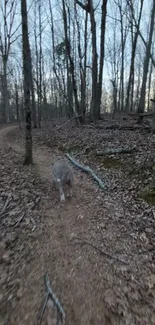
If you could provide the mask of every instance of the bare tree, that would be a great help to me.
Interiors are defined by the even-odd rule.
[[[141,90],[140,99],[138,110],[139,113],[143,113],[145,109],[145,102],[146,88],[147,78],[149,66],[149,62],[151,50],[152,39],[153,35],[154,28],[155,14],[155,1],[153,0],[152,7],[151,17],[150,26],[149,36],[148,43],[147,43],[145,56],[143,68],[143,77]]]
[[[102,88],[103,70],[104,59],[105,51],[105,28],[106,24],[107,6],[107,0],[102,0],[102,4],[101,25],[101,31],[100,48],[100,57],[99,68],[99,72],[97,88],[97,114],[96,112],[97,118],[100,118],[101,99],[102,95]]]
[[[24,164],[28,165],[33,163],[32,154],[32,135],[31,114],[31,104],[30,100],[31,84],[31,64],[30,49],[28,33],[27,9],[27,4],[26,0],[21,0],[21,7],[22,27],[22,33],[23,53],[23,63],[24,83],[24,103],[25,107],[26,123],[26,140],[25,155],[25,159]]]
[[[99,71],[99,75],[98,72],[98,60],[97,45],[96,28],[95,11],[94,7],[93,2],[92,0],[88,0],[86,4],[81,3],[80,1],[76,0],[77,4],[83,9],[89,13],[90,17],[91,26],[92,40],[92,89],[91,110],[91,120],[95,120],[100,117],[100,110],[102,91],[103,66],[104,60],[104,55],[105,33],[106,16],[107,8],[107,0],[102,0],[102,4],[101,25],[101,29],[100,50],[100,58]]]
[[[72,117],[74,113],[72,98],[72,93],[70,95],[70,92],[72,92],[71,88],[71,82],[70,71],[69,66],[70,66],[67,53],[66,48],[64,41],[60,43],[56,46],[55,38],[54,25],[52,8],[51,4],[51,0],[49,0],[50,18],[50,25],[52,37],[52,52],[53,70],[59,87],[60,93],[62,93],[67,103],[67,115],[70,117]],[[67,71],[67,91],[66,93],[64,85],[62,85],[60,78],[60,74],[58,70],[57,72],[56,56],[59,52],[59,60],[62,53],[63,55],[64,53],[65,52],[65,56]],[[56,105],[55,105],[56,107],[58,106]],[[60,63],[59,66],[60,68]]]
[[[72,78],[73,89],[75,104],[76,113],[79,115],[80,115],[81,111],[78,98],[77,88],[77,84],[75,76],[75,70],[74,63],[71,52],[71,46],[70,41],[68,36],[67,27],[67,15],[66,11],[65,2],[66,1],[62,0],[63,12],[64,31],[65,35],[65,42],[66,52],[68,56],[70,65],[70,71]],[[79,118],[80,122],[84,121],[83,120],[82,116],[80,117]]]
[[[140,4],[140,8],[139,13],[138,20],[135,33],[134,32],[134,10],[133,1],[131,0],[127,0],[128,6],[131,12],[131,23],[132,41],[132,47],[131,62],[130,66],[129,79],[127,87],[126,104],[126,110],[130,109],[129,108],[129,104],[130,92],[131,94],[131,109],[132,111],[133,102],[133,98],[134,80],[134,66],[136,51],[137,43],[139,32],[141,19],[143,6],[144,0],[141,0]],[[132,88],[132,92],[131,90]]]
[[[21,128],[20,118],[19,105],[19,97],[18,93],[19,89],[18,91],[18,84],[16,80],[15,85],[15,90],[16,104],[16,109],[17,119],[19,126],[20,130]]]
[[[41,126],[41,118],[42,102],[42,22],[41,11],[42,5],[41,0],[39,0],[38,6],[39,12],[39,58],[38,62],[39,74],[39,90],[38,107],[38,124],[40,128]]]
[[[0,49],[2,60],[3,67],[2,80],[3,100],[5,119],[8,124],[10,121],[9,107],[8,90],[8,79],[7,81],[8,76],[7,65],[8,67],[8,62],[11,46],[16,40],[19,35],[16,38],[16,33],[18,30],[20,25],[18,23],[18,25],[14,30],[13,28],[15,17],[17,6],[17,0],[5,0],[0,2],[0,7],[3,26],[3,32],[1,28],[0,31]]]
[[[87,10],[85,13],[84,32],[84,48],[82,51],[81,40],[81,36],[80,23],[78,18],[78,14],[76,2],[75,2],[74,6],[75,14],[75,18],[77,27],[78,49],[79,60],[80,74],[80,82],[81,108],[81,112],[83,115],[83,117],[85,117],[86,111],[86,77],[87,59],[87,44],[88,22],[88,14]]]
[[[115,114],[115,113],[118,109],[119,80],[120,65],[121,57],[120,59],[121,46],[120,41],[118,37],[118,25],[120,24],[120,20],[117,19],[117,12],[114,8],[113,19],[109,22],[109,26],[110,34],[107,40],[107,44],[106,48],[107,52],[107,57],[106,61],[108,68],[110,76],[110,81],[112,85],[112,99],[113,119]]]
[[[124,92],[125,94],[124,87],[124,77],[125,53],[125,49],[127,38],[128,27],[127,24],[127,20],[123,18],[126,18],[125,11],[126,13],[126,3],[124,8],[124,4],[123,0],[117,0],[115,2],[118,7],[119,14],[120,20],[119,18],[120,24],[121,43],[121,49],[120,53],[121,57],[121,61],[120,78],[119,97],[118,106],[118,110],[124,111]]]

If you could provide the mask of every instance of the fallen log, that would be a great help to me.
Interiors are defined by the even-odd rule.
[[[122,154],[128,154],[132,153],[137,149],[135,148],[118,148],[114,149],[110,148],[111,149],[100,150],[96,151],[96,155],[99,156],[107,155]]]
[[[151,127],[149,126],[139,126],[141,125],[130,126],[122,125],[122,126],[115,124],[116,125],[104,126],[96,126],[97,129],[114,130],[130,130],[128,131],[142,130],[142,131],[144,130],[151,131]]]
[[[128,113],[128,115],[134,118],[135,117],[136,118],[140,116],[145,117],[153,116],[154,114],[154,112],[139,113],[134,112],[136,113]]]
[[[94,172],[89,166],[85,166],[80,164],[80,163],[75,160],[67,153],[66,156],[73,164],[74,165],[85,172],[91,175],[94,180],[98,183],[101,189],[104,189],[105,187],[102,181]]]

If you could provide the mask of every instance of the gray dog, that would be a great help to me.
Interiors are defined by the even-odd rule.
[[[72,188],[74,179],[73,170],[65,160],[61,159],[56,161],[53,166],[53,172],[54,180],[53,180],[56,187],[59,191],[60,195],[60,202],[65,201],[65,197],[63,189],[65,185],[68,185],[69,187],[70,192],[70,196],[72,196]]]

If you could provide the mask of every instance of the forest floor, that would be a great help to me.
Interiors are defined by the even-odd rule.
[[[24,156],[24,131],[15,126],[0,128],[0,305],[0,325],[38,325],[40,319],[46,291],[43,279],[44,274],[48,273],[53,290],[60,301],[66,313],[66,325],[142,325],[155,324],[155,185],[155,171],[154,167],[155,155],[155,136],[150,134],[147,129],[139,128],[132,130],[133,121],[120,121],[120,126],[130,124],[131,130],[115,128],[108,129],[106,120],[96,127],[88,125],[78,127],[71,122],[58,129],[56,121],[48,123],[40,129],[33,130],[34,166],[23,166]],[[59,203],[59,194],[52,186],[52,170],[51,166],[58,157],[64,157],[67,152],[82,164],[89,165],[102,180],[105,185],[105,190],[100,189],[96,182],[88,175],[73,166],[75,174],[75,184],[72,198],[67,198],[65,203]],[[41,324],[56,325],[55,309],[48,304]],[[129,148],[134,150],[129,153],[98,156],[96,151],[110,148]]]

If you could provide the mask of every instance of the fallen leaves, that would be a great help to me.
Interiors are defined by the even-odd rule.
[[[9,155],[7,152],[7,147],[2,147],[0,153],[0,240],[0,262],[1,266],[0,271],[0,289],[1,293],[0,300],[6,306],[9,300],[11,304],[14,296],[20,299],[24,291],[18,286],[19,278],[16,279],[16,275],[21,267],[21,262],[24,266],[26,259],[30,254],[31,244],[27,245],[25,235],[26,234],[28,240],[28,235],[36,229],[39,216],[38,210],[42,192],[42,185],[39,178],[34,171],[33,167],[24,167],[22,164],[21,156],[10,150]]]
[[[10,149],[9,154],[4,147],[1,154],[0,168],[1,176],[0,198],[1,224],[1,232],[2,244],[1,248],[0,283],[3,287],[2,300],[10,298],[11,303],[14,296],[20,300],[24,294],[23,278],[19,278],[19,268],[29,267],[29,260],[34,258],[35,253],[42,259],[43,254],[52,275],[56,274],[55,285],[59,282],[63,283],[62,278],[65,277],[63,298],[70,295],[70,300],[75,307],[76,296],[78,296],[81,305],[85,307],[84,302],[86,296],[89,303],[95,291],[95,302],[101,291],[101,310],[97,316],[101,317],[102,313],[107,313],[112,324],[142,324],[141,320],[146,317],[146,324],[151,324],[154,299],[148,301],[146,294],[147,286],[153,291],[155,286],[154,273],[155,269],[154,254],[155,237],[154,232],[154,209],[147,203],[138,197],[138,189],[154,181],[155,177],[150,166],[150,159],[155,159],[155,153],[154,149],[155,139],[141,130],[130,131],[126,130],[101,129],[81,127],[71,127],[67,124],[60,132],[50,124],[41,130],[34,130],[33,142],[38,151],[42,151],[42,145],[46,146],[47,159],[52,156],[63,155],[68,151],[76,157],[79,162],[89,165],[103,180],[107,188],[103,193],[88,175],[84,175],[80,170],[75,170],[77,177],[76,187],[77,193],[66,209],[58,205],[54,206],[53,199],[47,189],[34,171],[32,167],[23,167],[21,156]],[[103,258],[90,247],[78,245],[75,250],[72,244],[76,237],[86,238],[88,242],[94,243],[112,256],[116,255],[124,258],[128,264],[127,268],[117,263],[111,263],[110,259]],[[123,155],[116,153],[106,160],[95,155],[96,151],[103,151],[109,148],[128,148],[133,148],[137,147],[137,151]],[[23,139],[16,129],[12,134],[12,139],[21,146]],[[39,245],[40,251],[33,250],[30,238],[36,235]],[[40,223],[40,206],[44,197],[48,198],[43,213],[43,218]],[[43,232],[42,237],[38,239],[38,232],[42,224],[48,223],[45,237]],[[74,286],[72,276],[67,288],[68,274],[74,269]],[[44,267],[40,271],[40,262],[38,258],[37,265],[39,272],[39,277]],[[52,321],[52,315],[48,315],[47,321],[50,325]],[[29,324],[29,313],[25,313],[25,319]],[[20,281],[10,287],[14,278]],[[78,280],[78,271],[80,275],[79,286],[75,287]],[[41,248],[43,237],[45,248]],[[5,288],[9,295],[5,298]],[[67,300],[66,304],[70,311],[70,307]],[[98,300],[96,309],[100,305]],[[90,284],[88,289],[86,283]],[[68,270],[65,275],[62,273]],[[44,242],[49,242],[47,246]],[[69,269],[65,269],[68,264]],[[148,274],[153,275],[148,278]]]

